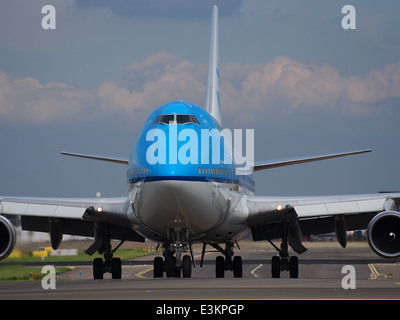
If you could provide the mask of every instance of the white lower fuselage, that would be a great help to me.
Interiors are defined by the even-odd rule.
[[[131,188],[130,197],[132,207],[131,220],[139,221],[135,229],[146,237],[159,242],[170,242],[169,232],[180,230],[184,236],[183,241],[188,243],[201,241],[206,242],[222,242],[240,239],[249,231],[244,224],[247,214],[244,203],[245,195],[239,192],[238,185],[213,182],[172,180],[155,181],[135,183]]]

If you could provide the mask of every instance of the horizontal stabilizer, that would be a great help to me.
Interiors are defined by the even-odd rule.
[[[98,155],[81,154],[75,153],[71,153],[62,151],[61,154],[71,156],[96,160],[104,161],[122,164],[129,165],[129,159],[127,158],[118,157],[114,157]]]

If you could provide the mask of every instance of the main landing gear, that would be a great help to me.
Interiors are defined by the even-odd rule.
[[[160,257],[154,257],[154,278],[162,278],[165,272],[167,278],[173,277],[178,278],[182,276],[184,278],[190,278],[192,273],[192,265],[195,266],[193,252],[191,244],[187,245],[183,245],[179,240],[172,244],[163,244],[163,254],[164,258]],[[238,256],[233,257],[234,253],[233,252],[234,242],[227,242],[224,250],[219,244],[210,243],[210,245],[216,249],[224,255],[216,257],[215,270],[216,278],[224,278],[225,274],[225,271],[233,271],[233,276],[236,278],[242,278],[242,258]],[[207,244],[204,242],[200,266],[202,267]],[[190,255],[181,256],[184,251],[190,251]]]
[[[280,249],[270,240],[268,240],[275,249],[279,252],[279,256],[272,257],[271,266],[271,272],[272,278],[280,278],[280,271],[289,271],[290,278],[298,278],[299,269],[298,268],[298,258],[294,256],[289,257],[288,248],[288,222],[284,221],[283,226],[281,249]]]
[[[121,263],[121,259],[113,257],[114,252],[125,242],[123,241],[114,249],[112,249],[111,244],[110,233],[108,224],[95,224],[95,242],[84,252],[91,255],[97,251],[100,254],[104,254],[104,262],[102,258],[95,258],[93,261],[93,275],[94,279],[103,279],[104,273],[108,272],[112,274],[112,279],[121,279],[122,271]]]
[[[165,271],[167,278],[171,277],[180,278],[178,277],[191,278],[192,260],[195,265],[192,247],[191,244],[188,246],[181,243],[180,239],[171,244],[167,243],[163,245],[164,250],[163,253],[164,258],[158,256],[154,260],[154,278],[162,278]],[[233,271],[234,278],[241,278],[243,274],[243,265],[241,256],[234,256],[234,242],[230,241],[225,243],[225,250],[219,244],[213,243],[203,243],[200,267],[202,267],[207,244],[210,245],[224,255],[218,256],[215,261],[215,272],[216,278],[225,278],[225,271]],[[271,245],[278,251],[279,255],[272,258],[271,267],[272,278],[280,278],[281,271],[289,271],[290,278],[298,278],[299,272],[297,256],[290,256],[288,251],[289,243],[288,238],[289,222],[284,221],[283,224],[282,241],[280,250],[270,239]],[[187,255],[182,257],[183,251],[188,251],[189,247],[191,256]],[[174,239],[179,239],[179,237]]]
[[[225,271],[233,271],[233,276],[236,278],[242,278],[242,260],[241,256],[237,256],[233,257],[234,255],[233,249],[234,247],[234,243],[229,241],[230,242],[226,242],[226,246],[224,250],[219,244],[210,243],[210,245],[222,253],[226,257],[220,256],[216,257],[215,270],[216,278],[224,278],[225,274]],[[204,243],[202,252],[201,267],[203,262],[206,247],[206,243]]]

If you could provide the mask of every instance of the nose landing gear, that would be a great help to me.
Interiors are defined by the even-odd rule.
[[[174,277],[178,277],[190,278],[192,273],[192,263],[195,267],[195,262],[191,243],[187,244],[183,243],[184,239],[187,238],[188,229],[171,229],[168,231],[169,239],[171,239],[171,243],[164,243],[163,248],[163,253],[164,259],[161,257],[156,257],[154,260],[154,278],[162,278],[165,271],[167,278]],[[190,256],[185,254],[182,258],[182,253],[189,251],[190,249]]]

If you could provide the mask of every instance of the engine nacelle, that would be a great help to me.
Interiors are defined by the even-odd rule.
[[[8,219],[1,215],[0,216],[0,260],[7,258],[14,248],[16,243],[16,233],[15,229],[13,225]]]
[[[369,223],[367,230],[369,244],[372,250],[377,254],[382,257],[387,258],[396,258],[400,257],[400,212],[392,211],[385,211],[376,215]]]

